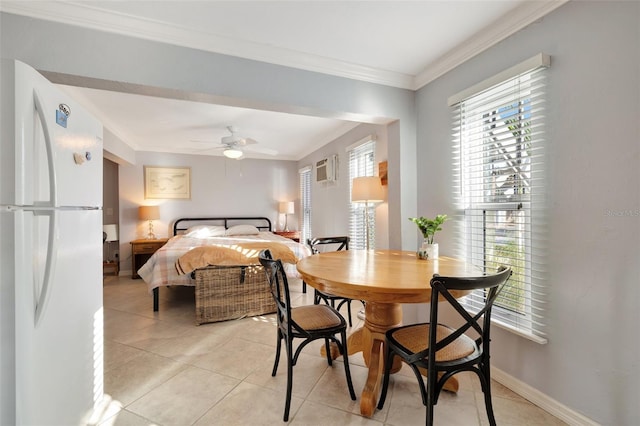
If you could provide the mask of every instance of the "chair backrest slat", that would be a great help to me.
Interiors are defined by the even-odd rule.
[[[301,334],[309,334],[291,319],[291,300],[289,287],[287,278],[281,259],[273,259],[270,251],[267,249],[261,251],[259,255],[259,260],[266,271],[271,292],[278,308],[278,323],[280,327],[286,328],[289,334],[294,329]]]
[[[338,248],[334,251],[348,250],[350,238],[347,236],[338,236],[334,237],[321,237],[311,238],[307,239],[307,244],[311,249],[313,254],[319,253],[318,246],[323,245],[338,245]]]
[[[504,287],[512,273],[511,269],[501,266],[496,273],[479,277],[473,277],[465,278],[434,275],[430,283],[432,289],[430,311],[430,324],[439,324],[439,301],[445,300],[460,316],[465,322],[459,326],[449,335],[437,342],[436,336],[436,327],[430,327],[429,342],[429,347],[434,349],[434,353],[444,348],[467,331],[472,328],[480,335],[478,342],[488,341],[489,337],[491,314],[493,304]],[[450,290],[459,290],[472,291],[486,288],[487,292],[483,307],[477,312],[470,312],[451,294]]]
[[[278,308],[278,319],[281,321],[287,321],[290,316],[290,296],[286,275],[281,272],[283,269],[281,261],[280,259],[274,260],[269,250],[264,250],[259,254],[260,262],[264,268],[267,275],[271,293]]]

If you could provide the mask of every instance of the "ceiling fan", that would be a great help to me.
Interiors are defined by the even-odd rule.
[[[241,136],[237,127],[233,126],[227,126],[227,130],[229,131],[230,135],[222,137],[220,142],[222,146],[207,149],[207,150],[214,149],[219,149],[223,150],[223,155],[228,158],[235,159],[243,159],[245,151],[249,151],[259,153],[270,155],[277,155],[277,151],[269,148],[262,148],[255,146],[253,146],[259,143],[254,139]],[[194,141],[197,142],[207,142],[205,141]]]

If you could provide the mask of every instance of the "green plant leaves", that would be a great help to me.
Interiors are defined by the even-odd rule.
[[[422,216],[418,218],[409,218],[409,220],[413,222],[417,225],[423,236],[428,244],[433,244],[434,236],[435,233],[442,230],[441,225],[448,220],[447,214],[439,214],[433,219],[426,218]]]

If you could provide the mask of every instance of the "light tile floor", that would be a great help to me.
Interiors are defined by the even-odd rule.
[[[102,416],[104,426],[117,425],[201,426],[208,425],[267,425],[282,424],[286,384],[286,362],[282,358],[276,378],[270,376],[275,354],[276,330],[273,315],[255,317],[195,326],[193,288],[177,287],[160,289],[160,312],[152,312],[152,300],[143,281],[111,276],[104,279],[105,392],[111,399]],[[293,425],[424,425],[425,414],[415,377],[406,366],[392,377],[387,402],[382,410],[377,410],[371,419],[359,415],[359,398],[367,373],[362,356],[357,353],[350,358],[352,377],[358,400],[349,399],[341,357],[330,368],[319,352],[322,341],[305,348],[294,370],[293,395],[289,422]],[[475,375],[459,375],[460,389],[457,394],[443,392],[436,408],[436,423],[442,425],[488,425],[480,385]],[[563,425],[561,421],[497,383],[492,382],[495,417],[499,425]],[[312,289],[304,295],[300,281],[290,282],[295,305],[312,303]],[[352,305],[354,330],[362,325],[356,314],[362,305],[355,301]]]

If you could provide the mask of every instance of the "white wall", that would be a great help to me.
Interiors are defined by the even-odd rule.
[[[138,205],[160,205],[161,220],[154,221],[154,233],[159,237],[171,237],[173,224],[176,219],[184,217],[247,216],[263,216],[270,219],[274,230],[282,229],[284,222],[283,216],[278,214],[278,201],[296,201],[298,197],[298,170],[296,162],[290,161],[245,159],[241,160],[233,160],[217,156],[182,155],[146,152],[137,152],[135,165],[121,165],[119,171],[120,213],[120,238],[121,268],[124,274],[131,271],[131,248],[129,242],[134,239],[145,237],[148,231],[148,222],[143,222],[138,219]],[[143,166],[191,167],[191,200],[164,200],[144,199]],[[297,229],[297,213],[289,217],[289,229]]]
[[[453,211],[450,130],[451,116],[447,103],[447,97],[542,51],[552,56],[547,95],[548,143],[548,301],[545,321],[549,344],[539,345],[498,328],[493,335],[492,363],[500,369],[599,423],[618,426],[640,424],[640,339],[638,306],[640,297],[640,2],[570,2],[535,24],[528,27],[420,90],[417,96],[418,118],[418,212],[427,215]],[[453,252],[454,238],[451,226],[445,226],[440,239],[443,253]]]
[[[317,237],[328,236],[349,235],[350,188],[349,181],[349,155],[346,148],[352,144],[370,135],[376,135],[376,164],[387,159],[387,125],[362,124],[311,154],[298,162],[299,168],[315,164],[320,160],[334,154],[338,155],[338,179],[334,182],[315,182],[315,168],[312,169],[311,199],[312,213],[311,223],[312,235]],[[388,202],[386,201],[376,206],[376,248],[389,248],[389,237]]]
[[[104,156],[111,161],[120,164],[131,164],[135,163],[135,151],[128,145],[111,132],[109,129],[105,128],[103,133],[104,135],[103,140]]]

